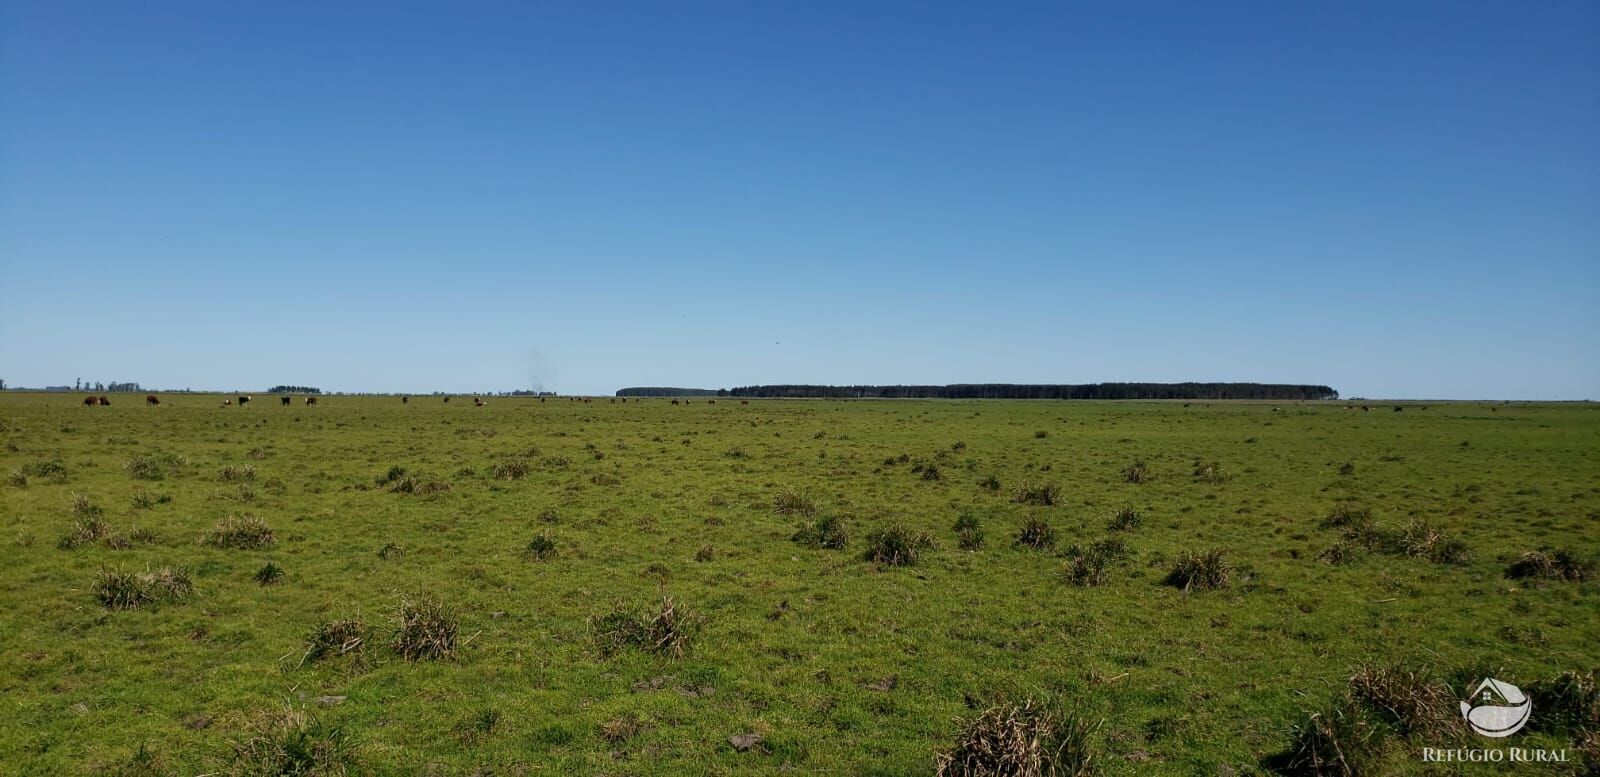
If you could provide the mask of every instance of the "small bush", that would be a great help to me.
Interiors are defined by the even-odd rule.
[[[557,548],[552,534],[547,530],[535,536],[530,540],[525,549],[525,555],[533,561],[543,561],[556,557]]]
[[[530,466],[527,460],[522,458],[510,458],[495,464],[491,469],[491,476],[496,479],[505,480],[514,480],[523,478],[530,472]]]
[[[1226,587],[1230,584],[1233,570],[1221,549],[1214,549],[1209,551],[1186,553],[1180,557],[1165,579],[1165,583],[1186,591],[1193,590],[1214,590]]]
[[[336,777],[358,770],[353,744],[344,730],[291,709],[252,724],[233,744],[228,774],[269,776],[310,775]]]
[[[1055,547],[1056,537],[1054,528],[1047,522],[1036,516],[1024,520],[1015,538],[1015,544],[1020,547],[1026,547],[1041,550],[1047,550]]]
[[[1025,483],[1013,493],[1013,501],[1020,504],[1040,506],[1053,506],[1059,501],[1060,495],[1058,488],[1053,484],[1047,483],[1041,484]]]
[[[815,514],[816,508],[813,502],[807,497],[793,490],[785,490],[774,496],[774,509],[777,514],[784,515],[797,515],[809,518]]]
[[[264,565],[253,575],[253,579],[259,584],[263,586],[273,585],[281,581],[285,571],[277,564],[269,561]]]
[[[1126,507],[1118,510],[1107,524],[1107,529],[1111,531],[1130,531],[1140,526],[1142,522],[1142,517],[1138,511]]]
[[[65,550],[69,550],[86,544],[90,544],[102,538],[111,536],[112,532],[110,525],[96,514],[81,518],[74,522],[73,528],[59,540],[58,547]]]
[[[987,777],[998,775],[1021,777],[1083,777],[1094,773],[1095,759],[1089,741],[1099,724],[1075,716],[1055,714],[1029,699],[1022,704],[1005,704],[987,709],[971,720],[960,722],[961,729],[953,746],[936,755],[937,774],[941,777]]]
[[[149,456],[131,458],[123,467],[130,477],[140,480],[157,481],[164,479],[166,473],[160,462],[155,457]]]
[[[1069,548],[1066,554],[1067,560],[1063,573],[1064,579],[1070,584],[1080,586],[1099,586],[1108,581],[1111,569],[1125,560],[1129,552],[1125,543],[1119,538],[1108,538],[1086,546],[1074,545]]]
[[[409,661],[450,658],[455,653],[458,623],[453,611],[435,599],[403,600],[397,614],[398,624],[391,641],[391,646],[400,656]]]
[[[958,517],[953,528],[957,536],[958,547],[963,550],[978,550],[983,546],[984,536],[979,519],[971,513],[963,513]]]
[[[921,470],[921,479],[928,481],[937,481],[941,479],[942,475],[940,470],[935,464],[927,464]]]
[[[256,549],[266,547],[275,543],[275,534],[260,518],[247,514],[225,517],[215,525],[205,537],[204,543],[218,548],[233,549]]]
[[[306,648],[300,663],[314,662],[328,658],[335,658],[349,656],[360,662],[364,661],[366,645],[370,635],[370,631],[366,624],[358,618],[328,621],[318,625],[308,637],[306,641]]]
[[[1125,481],[1129,483],[1137,484],[1144,483],[1148,478],[1148,473],[1146,463],[1141,459],[1137,459],[1123,469],[1122,474]]]
[[[908,566],[916,563],[922,552],[933,547],[932,539],[923,533],[914,531],[898,524],[870,532],[866,537],[867,548],[862,556],[866,561],[889,566]]]
[[[602,653],[609,656],[621,650],[630,648],[678,659],[686,654],[702,621],[699,615],[678,605],[670,596],[664,596],[655,608],[630,609],[619,605],[609,613],[591,621],[591,628],[595,641]]]
[[[842,549],[848,544],[848,531],[842,519],[835,516],[823,516],[805,524],[792,535],[792,540],[806,547],[837,550]]]
[[[1538,579],[1581,582],[1590,579],[1594,572],[1594,563],[1569,550],[1561,549],[1542,548],[1538,550],[1525,552],[1507,568],[1506,577],[1514,579]]]

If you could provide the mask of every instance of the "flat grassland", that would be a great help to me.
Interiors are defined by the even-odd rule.
[[[0,619],[0,766],[21,773],[271,771],[266,745],[340,745],[351,768],[370,773],[619,774],[779,773],[927,774],[967,721],[1001,700],[1039,700],[1098,725],[1085,746],[1106,774],[1253,772],[1295,745],[1297,726],[1342,698],[1359,668],[1396,665],[1432,672],[1459,693],[1486,671],[1517,685],[1600,666],[1600,604],[1594,580],[1516,579],[1507,572],[1525,551],[1559,548],[1589,559],[1600,553],[1600,413],[1594,404],[1389,403],[1316,403],[973,401],[608,401],[440,398],[325,397],[312,407],[259,394],[249,408],[220,407],[221,396],[162,395],[159,408],[119,394],[111,407],[81,407],[79,395],[0,394]],[[909,566],[865,559],[873,532],[896,525],[932,540]],[[409,661],[396,647],[401,602],[442,604],[456,627],[398,636],[421,657]],[[1222,551],[1220,588],[1173,585],[1168,574],[1187,552]],[[1375,770],[1420,773],[1423,736],[1389,737]],[[823,517],[845,530],[842,549],[794,538]],[[1572,737],[1531,727],[1512,744],[1577,750]],[[321,625],[358,620],[358,628],[307,645]],[[676,620],[650,621],[669,595]],[[1123,544],[1096,557],[1089,547],[1113,537]],[[978,524],[962,538],[953,527],[964,513]],[[1032,519],[1040,548],[1017,542]]]

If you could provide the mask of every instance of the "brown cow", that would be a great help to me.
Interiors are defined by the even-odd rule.
[[[540,402],[543,403],[546,401],[546,397],[541,396],[539,399]]]
[[[291,404],[292,398],[288,396],[284,396],[280,398],[282,406],[288,406]]]
[[[707,400],[708,405],[709,404],[713,404],[713,405],[717,402],[713,399],[711,400]]]
[[[307,396],[305,399],[305,405],[309,406],[317,404],[317,398],[313,396]]]
[[[158,406],[160,403],[160,399],[155,395],[151,394],[146,396],[146,402],[147,406]]]
[[[476,397],[474,399],[474,407],[482,407],[486,405],[486,402],[482,398]]]
[[[402,396],[401,398],[402,404],[407,404],[409,401],[409,397],[407,396]]]
[[[749,404],[749,400],[741,400],[741,405],[747,405]]]
[[[679,404],[679,400],[675,399],[670,400],[670,404],[675,406]]]
[[[98,397],[98,404],[101,406],[110,406],[111,402],[107,396],[101,395],[103,396]]]
[[[92,395],[86,397],[83,401],[84,406],[96,406],[99,404],[98,397]]]
[[[446,396],[442,399],[444,403],[449,403],[451,398],[450,396]]]

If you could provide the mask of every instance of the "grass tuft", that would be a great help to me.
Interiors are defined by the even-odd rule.
[[[701,616],[689,609],[680,607],[672,597],[664,595],[654,608],[629,608],[619,605],[610,612],[591,621],[591,629],[594,639],[602,654],[609,656],[628,648],[673,658],[681,658],[686,654],[703,621]]]
[[[1214,549],[1207,551],[1186,553],[1179,558],[1165,579],[1165,583],[1186,591],[1193,590],[1215,590],[1227,587],[1231,581],[1233,569],[1221,549]]]
[[[1140,526],[1142,522],[1142,517],[1138,511],[1125,506],[1117,511],[1107,524],[1107,529],[1111,531],[1130,531]]]
[[[874,563],[889,566],[907,566],[915,564],[923,552],[933,547],[933,540],[925,533],[914,531],[900,524],[894,524],[867,534],[865,539],[867,546],[863,556],[864,560]]]
[[[208,532],[204,539],[205,544],[220,548],[231,549],[256,549],[266,547],[275,543],[275,533],[261,518],[248,514],[242,514],[223,518]]]
[[[536,561],[543,561],[554,558],[557,553],[557,547],[553,535],[548,529],[531,538],[525,549],[526,558]]]
[[[1013,777],[1082,777],[1095,773],[1094,753],[1089,741],[1099,724],[1075,716],[1055,714],[1029,699],[1021,704],[1004,704],[989,708],[970,720],[960,722],[961,729],[954,744],[936,754],[936,773],[941,777],[988,777],[998,775]]]
[[[985,541],[979,518],[971,513],[962,513],[955,522],[953,529],[957,536],[957,544],[960,549],[971,551],[980,549]]]
[[[1594,563],[1569,550],[1561,549],[1542,548],[1538,550],[1525,552],[1506,569],[1506,577],[1514,579],[1535,579],[1583,582],[1594,576]]]
[[[1055,547],[1056,537],[1055,530],[1048,522],[1036,516],[1032,516],[1025,519],[1019,529],[1015,539],[1015,545],[1040,550],[1047,550]]]
[[[1066,566],[1063,571],[1063,578],[1070,584],[1080,586],[1097,586],[1105,584],[1109,579],[1111,569],[1126,560],[1130,552],[1122,539],[1113,537],[1084,546],[1075,544],[1068,549]]]
[[[329,658],[350,656],[358,663],[363,663],[365,658],[365,648],[370,636],[370,630],[360,618],[351,618],[328,621],[318,625],[306,639],[306,649],[299,664],[314,662]]]
[[[1020,504],[1040,506],[1051,506],[1057,504],[1060,498],[1058,487],[1050,483],[1024,483],[1013,492],[1013,501]]]
[[[391,639],[391,647],[403,658],[409,661],[447,659],[455,654],[458,628],[458,621],[453,611],[436,599],[421,598],[403,600],[397,612],[398,625]]]
[[[780,515],[796,515],[809,518],[816,513],[816,508],[811,499],[793,490],[784,490],[775,495],[773,501],[775,512]]]
[[[845,548],[848,543],[849,534],[842,518],[830,515],[817,518],[802,525],[790,538],[795,542],[809,548],[838,550]]]
[[[286,777],[293,775],[324,777],[339,777],[359,770],[354,745],[344,730],[289,708],[251,724],[233,743],[229,766],[226,773],[246,777]]]

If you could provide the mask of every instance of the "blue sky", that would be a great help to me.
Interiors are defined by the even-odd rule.
[[[148,386],[258,390],[282,382],[335,390],[464,391],[528,388],[604,394],[626,385],[1242,380],[1329,383],[1349,396],[1600,399],[1600,6],[1592,2],[1109,3],[74,3],[0,1],[0,377],[17,386],[134,379]]]

